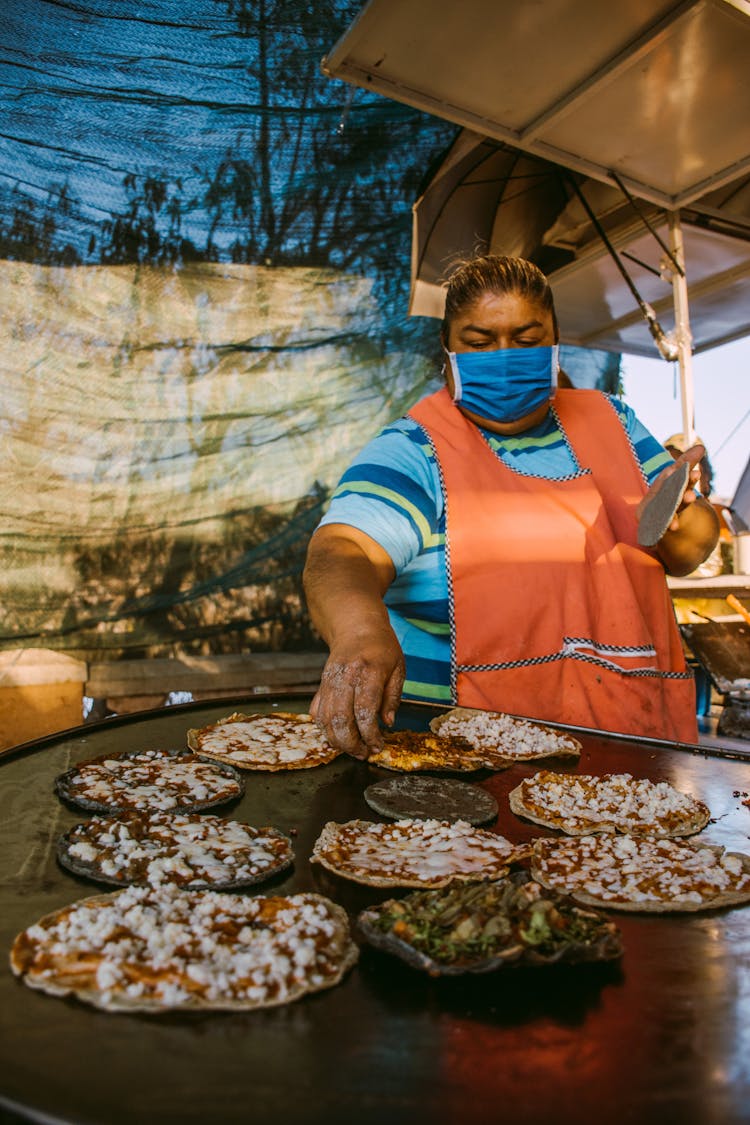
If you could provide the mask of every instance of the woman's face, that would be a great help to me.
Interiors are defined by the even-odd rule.
[[[448,351],[459,353],[464,352],[554,345],[558,341],[551,311],[543,309],[537,302],[516,293],[499,294],[487,291],[453,318],[444,344]],[[501,435],[513,435],[540,423],[548,411],[549,403],[545,403],[530,414],[513,422],[498,422],[484,419],[468,411],[463,411],[471,421]],[[455,389],[450,368],[446,365],[448,390],[453,394]]]

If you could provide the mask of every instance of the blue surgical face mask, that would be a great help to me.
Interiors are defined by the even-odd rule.
[[[550,399],[556,387],[558,370],[558,345],[523,348],[508,348],[475,352],[447,353],[453,375],[454,389],[453,401],[481,418],[500,423],[514,422],[530,414]]]

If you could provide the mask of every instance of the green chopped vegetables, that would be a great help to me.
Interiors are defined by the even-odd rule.
[[[581,907],[557,894],[545,890],[523,873],[500,881],[476,883],[454,883],[443,889],[418,891],[398,900],[391,900],[360,914],[360,929],[372,943],[396,953],[430,971],[478,971],[516,961],[601,960],[619,956],[622,950],[618,929],[601,914]]]

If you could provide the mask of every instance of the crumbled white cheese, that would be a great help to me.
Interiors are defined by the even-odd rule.
[[[604,824],[622,832],[636,832],[641,828],[649,832],[694,831],[702,825],[695,818],[707,818],[707,809],[691,795],[678,791],[666,782],[655,783],[643,778],[637,779],[627,773],[596,776],[579,774],[559,774],[543,770],[522,782],[520,787],[523,806],[530,814],[541,819],[554,818],[555,826],[571,832]]]
[[[719,854],[707,847],[695,847],[683,842],[657,837],[582,836],[578,838],[538,840],[535,846],[534,873],[548,886],[572,895],[581,890],[594,897],[613,902],[632,902],[649,904],[711,903],[712,898],[725,893],[750,894],[750,872],[744,871],[741,860],[736,856]]]
[[[492,878],[504,873],[513,858],[514,846],[506,839],[494,833],[476,828],[464,821],[414,820],[405,819],[388,824],[363,821],[353,821],[341,824],[328,822],[316,843],[311,858],[355,879],[359,875],[415,881],[426,884],[449,877],[479,877]]]
[[[325,762],[338,755],[326,739],[321,730],[308,714],[291,715],[268,713],[227,720],[202,729],[196,735],[201,753],[229,758],[239,766],[251,768],[300,764],[308,761]]]
[[[294,856],[288,838],[273,828],[258,828],[213,816],[153,812],[147,815],[124,813],[119,817],[94,817],[73,829],[67,838],[70,855],[88,865],[94,877],[98,873],[117,878],[118,882],[176,883],[182,887],[235,885],[255,881],[266,872],[270,874],[289,863]]]
[[[164,811],[209,801],[226,799],[241,792],[239,783],[214,763],[203,761],[194,755],[152,750],[112,758],[81,763],[66,781],[72,796],[113,808],[151,809]]]
[[[476,749],[494,749],[500,751],[503,757],[522,760],[537,757],[549,756],[579,744],[569,735],[529,721],[515,718],[503,713],[486,712],[481,710],[471,712],[466,709],[459,709],[446,715],[440,724],[440,735],[465,737]]]
[[[320,987],[337,977],[344,957],[351,958],[348,929],[333,904],[317,895],[300,894],[283,898],[244,897],[214,892],[185,891],[168,887],[132,887],[107,898],[72,905],[49,921],[29,928],[24,936],[47,979],[75,962],[82,987],[94,988],[114,999],[120,994],[132,999],[143,997],[160,1006],[180,1006],[195,997],[221,1001],[249,998],[258,1003],[280,1003],[311,987]],[[83,963],[92,979],[83,980]]]

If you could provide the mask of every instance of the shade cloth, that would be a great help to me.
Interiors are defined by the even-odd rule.
[[[300,579],[307,541],[345,464],[375,431],[437,385],[438,345],[434,322],[407,317],[411,204],[428,167],[454,138],[454,126],[324,78],[318,64],[359,7],[343,0],[140,0],[121,7],[104,0],[15,0],[0,12],[0,287],[0,441],[0,648],[42,646],[86,657],[305,648],[317,645],[304,609]],[[611,356],[580,352],[581,379],[588,384],[616,384],[618,368]],[[565,364],[574,380],[577,363],[571,352]]]

